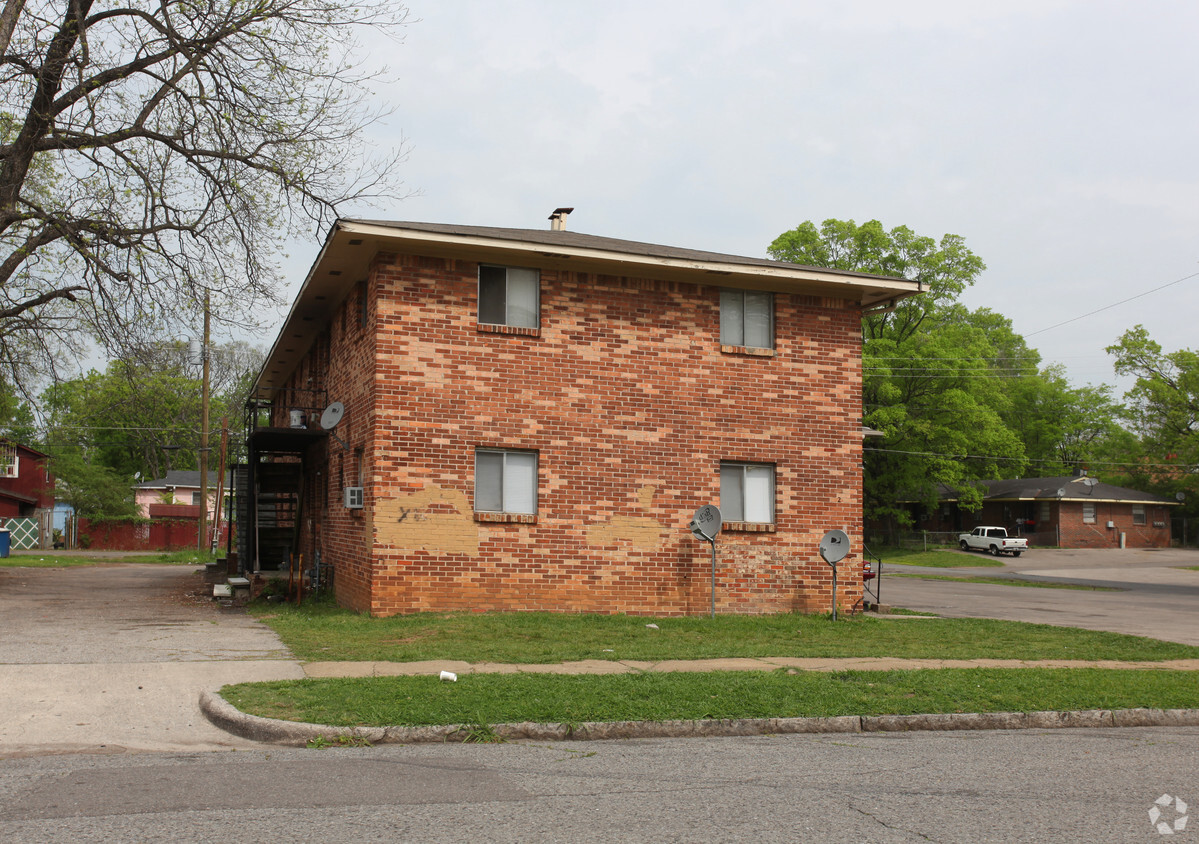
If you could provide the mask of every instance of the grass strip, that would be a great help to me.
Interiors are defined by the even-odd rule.
[[[1000,567],[1004,565],[1003,561],[983,554],[944,549],[921,551],[897,548],[882,548],[877,551],[877,556],[882,558],[884,575],[887,576],[887,566],[891,564],[943,568],[967,568]]]
[[[202,565],[216,561],[212,555],[192,550],[150,554],[133,554],[117,551],[93,555],[74,555],[66,553],[31,551],[15,552],[6,558],[0,558],[0,568],[54,568],[122,564],[139,564]]]
[[[1024,587],[1077,590],[1086,591],[1105,591],[1112,592],[1125,591],[1118,588],[1069,583],[1042,581],[1034,581],[1012,578],[972,576],[933,575],[905,572],[900,573],[892,573],[888,576],[922,579],[927,580],[950,581]]]
[[[589,659],[612,660],[653,660],[740,657],[829,657],[972,658],[1153,660],[1199,658],[1197,647],[1113,633],[991,619],[882,619],[858,615],[833,621],[827,616],[794,613],[651,618],[640,616],[539,613],[428,613],[376,618],[324,604],[306,603],[302,606],[263,604],[252,608],[298,658],[309,661],[413,661],[451,659],[473,662],[548,663]]]
[[[459,724],[490,724],[525,721],[575,724],[586,721],[660,720],[1137,708],[1189,708],[1199,705],[1199,688],[1193,671],[1078,669],[937,669],[897,671],[789,672],[782,670],[767,672],[656,673],[582,676],[472,674],[449,684],[431,676],[308,680],[241,684],[222,688],[221,695],[240,710],[258,716],[337,726],[405,726]]]

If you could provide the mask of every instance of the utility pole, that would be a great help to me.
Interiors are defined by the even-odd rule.
[[[208,550],[207,536],[208,520],[209,403],[210,375],[209,347],[210,339],[210,318],[209,297],[206,292],[204,308],[203,338],[201,351],[202,363],[202,407],[201,430],[199,453],[200,475],[200,490],[201,508],[198,533],[198,550],[204,552]]]

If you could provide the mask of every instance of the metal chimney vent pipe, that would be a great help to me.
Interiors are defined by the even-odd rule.
[[[566,231],[566,220],[569,214],[573,212],[574,207],[566,207],[562,208],[557,208],[549,217],[552,231]]]

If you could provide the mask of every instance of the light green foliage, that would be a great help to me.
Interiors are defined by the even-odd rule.
[[[111,363],[103,373],[94,370],[82,377],[53,385],[42,396],[48,427],[46,449],[53,457],[57,474],[75,486],[106,482],[112,479],[101,470],[109,470],[128,489],[136,472],[146,480],[163,477],[168,469],[197,469],[201,422],[201,383],[199,367],[188,361],[185,347],[179,343],[162,343],[143,349],[138,356]],[[218,430],[221,418],[227,418],[235,431],[229,441],[239,443],[247,381],[260,365],[262,352],[241,342],[215,348],[212,354],[210,416],[213,431]],[[216,449],[211,450],[209,468],[216,471]],[[84,463],[91,471],[81,474],[76,467]]]
[[[955,301],[986,267],[956,235],[945,235],[939,243],[901,226],[887,232],[877,220],[858,226],[853,221],[826,220],[818,230],[810,221],[778,237],[767,251],[776,259],[848,270],[898,276],[920,281],[927,293],[900,302],[893,312],[868,314],[863,322],[863,423],[884,433],[883,441],[866,443],[866,516],[904,523],[908,516],[903,500],[935,501],[938,483],[959,489],[962,505],[970,510],[981,505],[981,494],[972,481],[1023,470],[1023,444],[1002,420],[1011,403],[999,382],[992,377],[1001,353],[990,337],[996,323],[1011,330],[1005,319],[986,311],[971,313]]]
[[[1139,437],[1139,448],[1134,454],[1143,465],[1128,464],[1126,477],[1129,483],[1172,497],[1179,491],[1187,497],[1182,511],[1191,516],[1199,515],[1199,353],[1189,349],[1167,352],[1151,338],[1143,326],[1138,325],[1124,334],[1117,343],[1106,349],[1114,357],[1117,374],[1135,376],[1135,384],[1125,395],[1128,404],[1125,414],[1125,421]]]
[[[936,502],[938,483],[958,490],[961,506],[969,511],[982,505],[978,480],[1059,473],[1096,452],[1107,438],[1119,436],[1114,407],[1104,388],[1070,389],[1059,368],[1040,369],[1040,357],[1012,329],[1010,319],[985,308],[971,311],[956,300],[986,269],[982,260],[968,249],[962,237],[948,233],[938,241],[903,226],[887,231],[877,220],[858,225],[852,221],[826,220],[818,229],[811,221],[779,236],[767,250],[774,259],[919,280],[926,293],[901,301],[892,312],[868,313],[863,320],[863,421],[884,434],[884,439],[866,441],[866,517],[904,525],[910,517],[904,501]]]

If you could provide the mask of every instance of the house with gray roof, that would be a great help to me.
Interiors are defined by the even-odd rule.
[[[1084,474],[1067,476],[979,481],[985,488],[983,507],[974,513],[958,507],[959,492],[942,484],[938,489],[938,508],[931,512],[917,504],[911,505],[918,529],[928,531],[965,532],[978,525],[1004,526],[1011,533],[1028,537],[1032,547],[1037,545],[1070,548],[1169,547],[1171,539],[1170,509],[1179,503],[1150,493],[1107,484]]]

